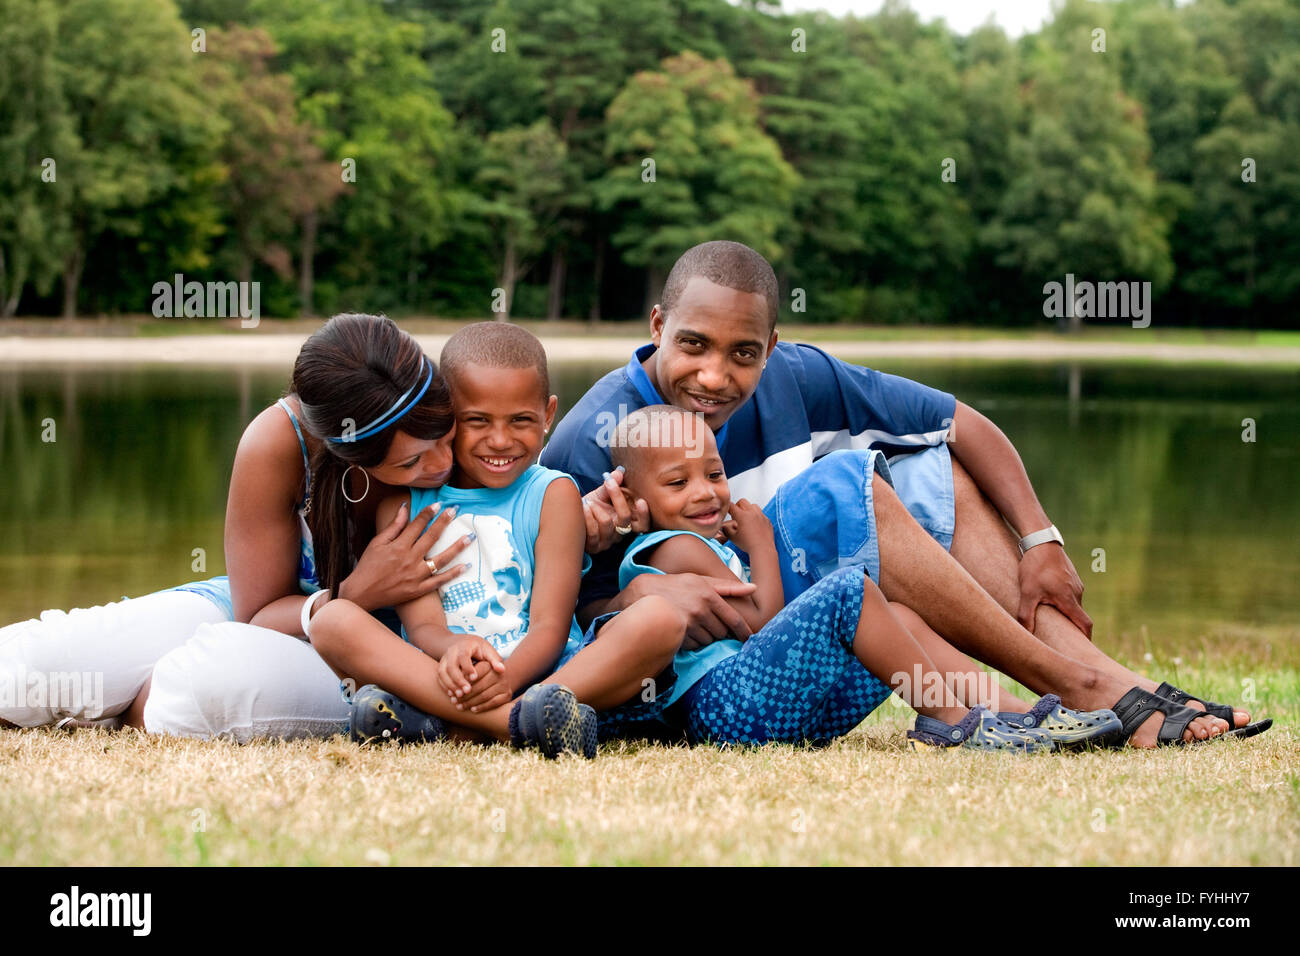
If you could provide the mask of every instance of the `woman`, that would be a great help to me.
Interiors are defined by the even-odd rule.
[[[424,554],[451,518],[401,515],[376,535],[374,516],[377,502],[397,486],[439,487],[449,476],[454,419],[447,387],[416,341],[385,317],[348,314],[335,317],[307,340],[295,364],[290,393],[250,422],[236,452],[224,529],[228,576],[71,613],[55,611],[0,629],[0,679],[16,692],[5,694],[0,719],[25,727],[53,723],[122,722],[154,732],[196,736],[296,736],[334,733],[347,719],[348,706],[339,693],[337,679],[300,634],[306,595],[325,589],[315,606],[337,594],[372,612],[431,592],[458,573],[454,560],[464,539],[426,563]],[[95,694],[53,695],[54,674],[103,674]],[[45,693],[25,692],[43,680]]]

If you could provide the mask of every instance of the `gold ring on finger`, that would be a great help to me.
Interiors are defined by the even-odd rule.
[[[625,536],[631,532],[632,528],[629,524],[626,526],[615,526],[614,530],[621,536]]]
[[[432,575],[436,575],[440,572],[434,559],[428,559],[424,562]]]

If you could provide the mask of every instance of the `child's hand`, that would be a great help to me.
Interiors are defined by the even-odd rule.
[[[475,713],[482,713],[507,703],[513,699],[514,692],[505,674],[499,673],[487,661],[479,661],[474,664],[475,676],[472,691],[457,702],[457,708]]]
[[[728,520],[722,525],[722,533],[748,554],[766,547],[774,547],[774,539],[772,525],[760,507],[743,498],[732,502]]]
[[[501,675],[505,669],[505,664],[497,651],[484,639],[475,635],[466,635],[448,648],[439,661],[439,682],[452,700],[457,701],[471,692],[472,684],[480,678],[475,669],[475,663],[481,661],[491,664],[491,671]]]

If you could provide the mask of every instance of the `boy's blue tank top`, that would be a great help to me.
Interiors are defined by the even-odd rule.
[[[448,629],[458,633],[472,633],[484,638],[506,658],[527,635],[536,564],[535,549],[545,492],[555,480],[573,481],[568,474],[533,464],[511,484],[501,489],[444,487],[437,489],[410,489],[410,515],[435,502],[459,508],[456,516],[429,554],[435,556],[464,534],[473,531],[477,536],[454,560],[470,565],[464,573],[440,589]],[[582,634],[575,620],[571,619],[568,640],[560,658],[569,658],[581,646]],[[590,559],[584,554],[582,573],[590,566]]]
[[[690,531],[680,530],[659,530],[638,535],[629,546],[619,567],[619,590],[624,589],[636,577],[644,573],[660,574],[664,572],[652,566],[639,563],[637,558],[651,548],[676,535],[691,535],[705,542],[741,581],[749,583],[749,571],[735,552],[715,541]],[[668,692],[664,707],[670,706],[721,661],[739,652],[742,643],[734,639],[722,639],[695,650],[679,650],[674,659],[673,666],[677,679]]]

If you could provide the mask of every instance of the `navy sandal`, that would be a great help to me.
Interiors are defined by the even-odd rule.
[[[908,745],[914,750],[957,747],[985,751],[1008,751],[1022,753],[1049,752],[1055,749],[1055,744],[1044,731],[1015,726],[1006,722],[984,707],[976,705],[957,724],[949,725],[936,719],[917,715],[915,729],[907,732]]]
[[[1058,695],[1046,694],[1027,713],[998,712],[998,718],[1013,726],[1044,731],[1062,750],[1090,747],[1109,747],[1125,739],[1122,723],[1113,711],[1107,709],[1082,712],[1064,708]]]
[[[579,702],[568,688],[558,684],[536,684],[529,688],[513,705],[509,715],[510,742],[517,748],[537,747],[545,757],[553,759],[564,753],[580,755],[590,760],[596,756],[598,720],[592,708]]]
[[[1184,706],[1188,701],[1199,703],[1205,708],[1205,712],[1226,722],[1230,729],[1223,736],[1246,738],[1262,733],[1272,727],[1273,720],[1269,718],[1251,723],[1239,728],[1235,726],[1235,712],[1231,706],[1203,700],[1177,688],[1167,682],[1162,682],[1155,690],[1154,694]]]
[[[446,738],[446,726],[440,719],[417,709],[396,696],[372,684],[368,684],[359,689],[352,698],[352,708],[347,731],[352,740],[360,742],[395,740],[399,742],[431,742]]]

